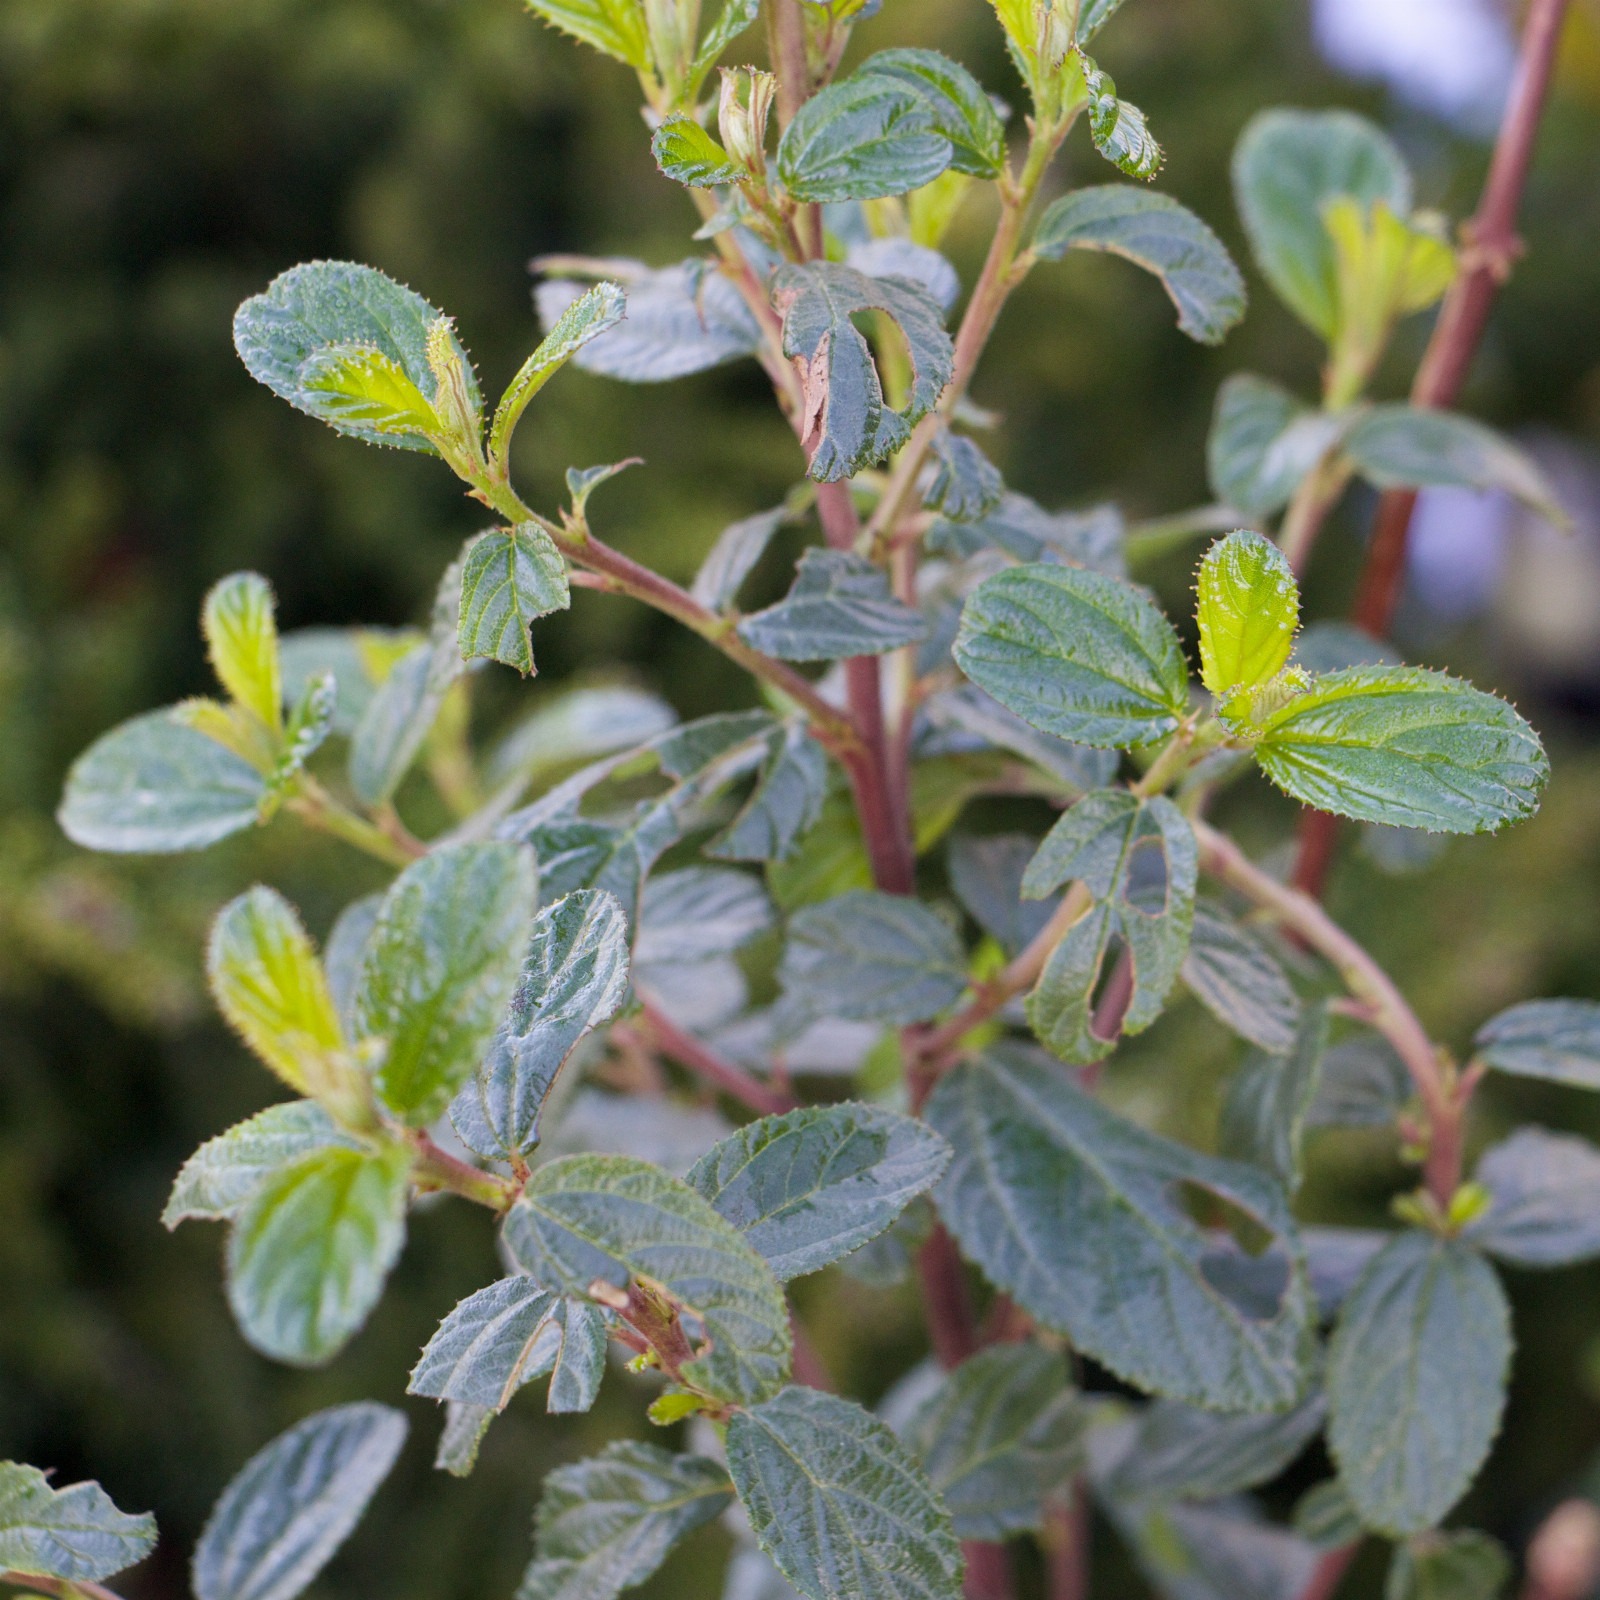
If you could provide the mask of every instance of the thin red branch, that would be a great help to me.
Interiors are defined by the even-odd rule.
[[[794,1109],[798,1103],[793,1097],[772,1088],[734,1063],[728,1061],[700,1041],[677,1026],[647,994],[641,992],[643,1030],[662,1053],[761,1115],[777,1114]]]
[[[89,1600],[122,1600],[115,1592],[97,1583],[85,1580],[76,1580],[69,1584],[57,1578],[9,1570],[0,1570],[0,1583],[20,1588],[34,1593],[55,1596],[74,1594],[89,1597]]]
[[[1306,1588],[1297,1600],[1330,1600],[1339,1587],[1360,1547],[1358,1542],[1327,1551],[1320,1559]]]
[[[1089,1558],[1090,1520],[1088,1499],[1080,1483],[1073,1483],[1067,1503],[1053,1506],[1047,1511],[1045,1528],[1046,1590],[1049,1600],[1087,1600],[1089,1589]]]

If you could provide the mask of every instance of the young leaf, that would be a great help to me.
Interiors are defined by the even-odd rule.
[[[602,890],[579,890],[543,908],[535,918],[515,990],[473,1081],[466,1085],[450,1108],[451,1120],[463,1141],[480,1154],[499,1159],[522,1154],[537,1141],[541,1106],[562,1065],[582,1037],[613,1014],[626,995],[628,976],[627,924],[616,898]]]
[[[728,1467],[759,1544],[806,1600],[959,1600],[962,1560],[949,1516],[920,1468],[886,1426],[852,1402],[811,1389],[790,1387],[766,1402],[735,1414],[727,1431]]]
[[[607,263],[608,270],[626,278],[627,312],[625,320],[597,337],[574,357],[575,367],[628,382],[660,382],[701,371],[759,351],[762,341],[761,328],[731,282],[699,260],[655,270],[631,263]],[[536,299],[541,321],[553,332],[561,317],[580,299],[581,290],[571,282],[549,281],[538,285]]]
[[[1324,1397],[1317,1391],[1290,1410],[1254,1414],[1218,1413],[1168,1401],[1156,1401],[1142,1412],[1131,1447],[1118,1463],[1108,1482],[1113,1493],[1130,1498],[1157,1497],[1163,1499],[1206,1500],[1234,1494],[1275,1478],[1296,1459],[1322,1428],[1326,1411]]]
[[[1459,414],[1399,404],[1376,405],[1360,416],[1343,439],[1343,447],[1363,477],[1382,489],[1441,485],[1480,490],[1498,489],[1510,494],[1557,528],[1570,528],[1571,520],[1542,469],[1531,457],[1491,428]]]
[[[1181,971],[1183,982],[1219,1021],[1262,1050],[1284,1056],[1292,1046],[1302,1007],[1280,964],[1248,930],[1238,924],[1218,901],[1197,899],[1188,949]]]
[[[417,631],[370,628],[307,628],[292,631],[279,637],[280,668],[285,704],[291,707],[299,702],[311,683],[330,672],[336,681],[336,696],[330,732],[347,736],[353,732],[379,684],[399,657],[421,640]]]
[[[1087,1419],[1069,1379],[1065,1358],[1032,1342],[995,1345],[965,1360],[917,1410],[902,1433],[949,1510],[957,1538],[996,1541],[1041,1527],[1047,1500],[1067,1484],[1084,1463],[1083,1433]]]
[[[293,1089],[310,1095],[327,1084],[329,1057],[344,1049],[343,1033],[322,968],[293,908],[273,889],[259,885],[225,905],[213,925],[207,949],[207,973],[211,991],[222,1014],[255,1053]]]
[[[357,346],[384,358],[422,397],[433,394],[438,383],[427,356],[427,336],[443,315],[419,296],[371,268],[343,262],[316,262],[295,267],[274,279],[265,292],[242,303],[234,319],[234,341],[250,374],[297,408],[330,422],[339,431],[376,443],[426,451],[435,448],[419,431],[391,431],[372,422],[341,416],[339,405],[304,386],[306,362],[331,346]],[[469,360],[451,333],[447,333],[448,349],[461,373],[469,406],[476,409],[481,403]]]
[[[517,1592],[517,1600],[609,1600],[653,1574],[674,1545],[687,1534],[719,1515],[733,1500],[727,1474],[716,1462],[700,1456],[676,1455],[647,1444],[629,1441],[610,1444],[597,1457],[558,1468],[547,1475],[535,1522],[536,1554]]]
[[[803,361],[804,447],[809,458],[808,475],[818,482],[837,481],[890,454],[905,443],[914,424],[933,409],[953,370],[953,346],[936,303],[923,287],[900,277],[874,278],[835,262],[780,265],[772,279],[773,302],[783,318],[783,354]],[[888,408],[868,343],[851,320],[854,315],[874,310],[889,314],[904,336],[912,364],[910,393],[903,411]]]
[[[719,536],[697,572],[691,588],[692,596],[709,610],[723,612],[733,607],[744,581],[759,561],[776,532],[789,518],[788,508],[781,506],[729,524]]]
[[[871,77],[889,78],[919,94],[937,132],[950,142],[953,152],[949,164],[954,171],[982,178],[997,178],[1004,169],[1006,159],[1004,123],[992,100],[966,69],[937,51],[903,48],[879,51],[865,60],[855,75],[856,80]]]
[[[922,1123],[880,1107],[849,1103],[805,1108],[750,1123],[706,1153],[687,1174],[686,1181],[765,1258],[780,1282],[812,1272],[844,1257],[886,1229],[910,1201],[937,1183],[951,1156],[943,1140]]]
[[[201,849],[257,823],[267,790],[262,774],[230,749],[187,725],[169,709],[148,713],[124,723],[104,735],[77,758],[69,772],[57,818],[67,838],[88,849],[119,853],[162,853]]]
[[[866,559],[851,552],[813,547],[803,554],[793,586],[783,601],[739,621],[738,636],[755,648],[780,659],[806,661],[881,654],[921,640],[927,630],[923,617],[891,595],[887,574]]]
[[[193,1587],[198,1600],[291,1600],[309,1585],[349,1535],[395,1462],[409,1428],[403,1412],[371,1402],[358,1402],[317,1412],[290,1428],[252,1457],[230,1483],[211,1512],[193,1556]]]
[[[1334,198],[1348,194],[1364,208],[1381,201],[1399,216],[1411,213],[1411,179],[1399,151],[1387,136],[1363,118],[1346,111],[1308,112],[1277,108],[1257,115],[1246,127],[1236,147],[1232,167],[1236,203],[1255,257],[1266,279],[1291,310],[1324,339],[1334,338],[1339,309],[1335,249],[1323,221],[1324,207]]]
[[[529,677],[535,670],[531,642],[531,620],[571,605],[565,560],[547,533],[534,522],[525,522],[513,528],[496,528],[479,535],[468,544],[464,553],[457,643],[463,659],[486,656],[514,667]]]
[[[446,1406],[446,1419],[439,1436],[434,1461],[435,1469],[446,1471],[457,1477],[468,1477],[475,1467],[482,1441],[496,1414],[492,1408],[465,1402],[450,1401]]]
[[[316,350],[302,362],[298,375],[302,407],[326,422],[368,429],[387,442],[404,443],[409,439],[413,448],[436,448],[435,439],[447,431],[447,424],[399,364],[383,352],[361,344],[337,343]]]
[[[773,1391],[787,1375],[790,1352],[788,1315],[780,1286],[765,1262],[695,1190],[645,1162],[624,1156],[580,1155],[560,1158],[537,1168],[504,1222],[503,1242],[516,1266],[545,1287],[581,1297],[598,1278],[623,1289],[634,1276],[652,1278],[703,1322],[710,1348],[682,1368],[687,1381],[721,1398],[745,1405]]]
[[[1085,60],[1084,80],[1088,96],[1088,118],[1093,142],[1101,155],[1129,176],[1145,179],[1154,178],[1164,159],[1162,149],[1149,131],[1144,113],[1136,106],[1117,97],[1114,80]]]
[[[1223,244],[1203,221],[1167,195],[1115,184],[1077,190],[1052,202],[1041,216],[1033,241],[1032,251],[1042,259],[1059,260],[1072,247],[1112,253],[1134,262],[1159,277],[1177,311],[1179,328],[1197,341],[1215,345],[1244,314],[1246,299],[1244,282]]]
[[[1600,1150],[1585,1139],[1527,1126],[1484,1153],[1475,1177],[1493,1196],[1488,1213],[1467,1226],[1462,1237],[1501,1259],[1525,1267],[1560,1266],[1600,1255]]]
[[[1555,999],[1524,1002],[1498,1014],[1479,1029],[1474,1041],[1479,1058],[1493,1069],[1518,1076],[1530,1077],[1587,1088],[1600,1088],[1600,1001]]]
[[[120,1511],[96,1482],[80,1482],[59,1490],[52,1488],[45,1474],[35,1468],[8,1460],[0,1463],[0,1570],[62,1580],[68,1584],[101,1580],[143,1560],[156,1543],[156,1524],[152,1514],[129,1515]]]
[[[1291,1050],[1279,1055],[1254,1050],[1235,1074],[1222,1109],[1218,1141],[1219,1153],[1232,1159],[1253,1163],[1279,1178],[1291,1197],[1298,1192],[1302,1174],[1301,1145],[1318,1085],[1321,1065],[1328,1038],[1328,1012],[1321,1004],[1305,1008]]]
[[[939,127],[926,94],[897,76],[863,74],[825,88],[805,102],[786,129],[776,152],[776,171],[790,197],[795,201],[825,203],[903,195],[933,180],[951,165],[955,151],[951,141]]]
[[[1311,689],[1263,718],[1255,757],[1269,778],[1301,802],[1360,820],[1448,832],[1489,832],[1532,813],[1548,773],[1548,762],[1536,733],[1506,702],[1435,671],[1406,667],[1350,669],[1316,678]]]
[[[1225,380],[1218,391],[1207,447],[1208,480],[1219,500],[1250,518],[1266,518],[1285,506],[1302,480],[1338,440],[1349,421],[1324,412],[1309,410],[1280,385],[1251,373],[1236,373]]]
[[[514,988],[522,952],[526,950],[536,893],[536,868],[529,852],[508,843],[444,845],[406,869],[387,891],[366,949],[354,1003],[360,1033],[387,1039],[389,1048],[373,1082],[378,1094],[389,1108],[416,1126],[425,1126],[443,1111],[492,1038]]]
[[[952,522],[971,522],[987,516],[999,506],[1004,492],[1003,478],[972,440],[945,430],[936,435],[932,448],[936,470],[924,493],[924,504]]]
[[[266,580],[253,572],[240,572],[223,579],[208,592],[202,608],[202,626],[213,670],[232,699],[250,709],[270,729],[277,730],[282,725],[282,691],[273,593]]]
[[[1069,1081],[1056,1064],[1027,1049],[998,1046],[943,1078],[927,1104],[926,1116],[957,1152],[934,1202],[967,1256],[1043,1325],[1064,1332],[1077,1348],[1128,1381],[1161,1395],[1216,1409],[1267,1410],[1294,1404],[1303,1390],[1302,1350],[1311,1310],[1295,1232],[1280,1187],[1254,1168],[1205,1156],[1153,1135],[1100,1106]],[[1181,1204],[1185,1184],[1236,1207],[1274,1237],[1275,1247],[1252,1259],[1239,1257],[1190,1219]],[[1239,1282],[1242,1262],[1257,1270],[1272,1292]]]
[[[1383,1600],[1499,1600],[1513,1571],[1510,1558],[1497,1540],[1475,1530],[1433,1531],[1405,1541],[1393,1551]]]
[[[1174,731],[1187,710],[1188,676],[1182,649],[1172,628],[1150,599],[1127,583],[1091,572],[1037,563],[1007,570],[986,579],[967,600],[954,648],[955,660],[967,677],[1034,728],[1075,742],[1107,748],[1147,743]]]
[[[522,366],[498,403],[489,434],[489,461],[504,472],[512,436],[527,405],[557,371],[589,343],[622,321],[626,308],[626,294],[617,284],[602,281],[583,294],[562,312],[542,342]]]
[[[277,1170],[246,1203],[233,1224],[228,1247],[228,1297],[245,1339],[264,1354],[293,1365],[318,1366],[332,1359],[362,1325],[376,1303],[404,1240],[410,1153],[394,1146],[375,1154],[335,1146],[316,1151]]]
[[[792,917],[778,975],[787,1003],[810,1016],[833,1016],[900,1026],[931,1018],[958,999],[968,983],[960,942],[946,923],[927,907],[914,900],[872,891],[855,891],[803,908]]]
[[[306,1155],[336,1144],[358,1150],[363,1147],[339,1129],[324,1109],[313,1101],[300,1100],[274,1105],[201,1145],[180,1169],[161,1221],[170,1230],[186,1219],[232,1220],[275,1172]]]
[[[819,818],[828,789],[828,758],[803,721],[793,717],[776,726],[768,736],[767,752],[750,795],[728,826],[705,846],[705,853],[718,859],[782,862],[793,852],[798,838]]]
[[[529,8],[546,22],[642,73],[653,71],[645,12],[640,0],[528,0]]]
[[[1469,1245],[1412,1230],[1396,1236],[1368,1266],[1342,1308],[1329,1350],[1327,1385],[1330,1413],[1329,1444],[1344,1484],[1367,1526],[1392,1536],[1421,1532],[1435,1525],[1460,1499],[1484,1460],[1499,1425],[1512,1346],[1507,1301],[1492,1267]]]
[[[667,117],[656,130],[651,143],[652,152],[659,168],[664,175],[687,186],[707,188],[736,183],[749,175],[693,117],[679,114]]]
[[[1218,698],[1262,685],[1277,675],[1289,658],[1299,617],[1298,584],[1280,548],[1257,534],[1240,529],[1211,544],[1199,569],[1197,615],[1203,684]]]

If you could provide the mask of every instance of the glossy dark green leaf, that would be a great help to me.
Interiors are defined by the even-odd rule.
[[[354,1008],[360,1032],[389,1042],[373,1083],[385,1105],[416,1126],[426,1126],[448,1105],[493,1038],[516,984],[522,953],[527,950],[538,876],[531,854],[511,844],[497,843],[444,845],[406,869],[387,891],[366,948]]]
[[[296,1424],[253,1456],[231,1481],[211,1513],[194,1553],[193,1582],[197,1600],[291,1600],[310,1584],[349,1535],[395,1462],[407,1434],[406,1416],[391,1407],[361,1401],[320,1411]]]
[[[1074,742],[1107,748],[1147,743],[1174,731],[1187,709],[1188,671],[1181,646],[1169,623],[1147,597],[1127,583],[1095,573],[1045,564],[1034,564],[1003,571],[985,580],[967,601],[954,647],[955,660],[967,677],[1034,728]]]
[[[1254,1050],[1232,1077],[1219,1122],[1218,1150],[1223,1156],[1257,1165],[1278,1178],[1292,1197],[1298,1191],[1302,1175],[1302,1144],[1328,1038],[1328,1014],[1325,1006],[1318,1004],[1305,1008],[1290,1051],[1278,1055]]]
[[[582,1297],[598,1278],[622,1289],[634,1275],[653,1279],[703,1321],[711,1349],[683,1367],[687,1380],[735,1403],[749,1403],[775,1390],[787,1374],[790,1350],[788,1316],[781,1288],[763,1258],[692,1188],[645,1162],[625,1156],[576,1155],[560,1158],[537,1169],[504,1222],[503,1241],[516,1266],[547,1288]]]
[[[0,1569],[72,1582],[96,1582],[142,1560],[156,1544],[156,1524],[152,1514],[129,1515],[120,1511],[97,1483],[86,1481],[55,1490],[40,1470],[14,1461],[0,1461]]]
[[[992,100],[966,69],[935,50],[900,48],[877,52],[862,63],[854,78],[886,77],[910,88],[920,97],[938,133],[951,143],[953,153],[948,164],[953,170],[982,178],[997,178],[1006,166],[1004,123]]]
[[[181,720],[169,709],[144,714],[114,728],[78,757],[70,770],[57,818],[68,838],[88,849],[120,853],[165,853],[203,848],[256,823],[268,788],[260,772],[231,750]]]
[[[806,1600],[959,1600],[963,1560],[949,1518],[923,1471],[889,1429],[853,1402],[812,1389],[789,1387],[770,1400],[734,1415],[726,1433],[729,1470],[761,1547]]]
[[[778,974],[788,1003],[808,1014],[903,1025],[932,1018],[959,998],[968,983],[963,954],[957,935],[932,910],[914,900],[873,891],[855,891],[800,909],[792,918]]]
[[[901,277],[873,278],[840,263],[814,262],[779,266],[772,279],[773,302],[782,316],[784,355],[803,361],[804,435],[809,475],[818,482],[837,481],[890,454],[905,443],[913,425],[934,408],[953,371],[953,344],[944,328],[939,306],[921,285]],[[912,364],[912,380],[904,411],[888,407],[869,344],[851,320],[857,314],[877,310],[891,316],[903,334]],[[878,79],[872,82],[893,88],[892,80]]]
[[[783,601],[739,621],[738,633],[746,643],[778,659],[807,661],[880,654],[921,640],[927,628],[920,614],[893,597],[885,571],[851,552],[814,547],[803,553],[793,587]]]
[[[457,645],[463,658],[489,657],[517,668],[526,676],[535,672],[530,630],[532,620],[571,605],[565,560],[546,532],[530,521],[513,528],[496,528],[478,536],[465,548]]]
[[[1030,1343],[1005,1343],[978,1352],[949,1373],[937,1391],[919,1407],[902,1433],[951,1513],[958,1538],[995,1541],[1040,1528],[1047,1499],[1061,1491],[1085,1462],[1083,1435],[1088,1418],[1070,1381],[1065,1356]]]
[[[1368,1266],[1342,1308],[1329,1350],[1327,1385],[1330,1412],[1329,1443],[1343,1482],[1367,1527],[1394,1536],[1425,1531],[1442,1519],[1465,1493],[1486,1455],[1500,1423],[1512,1346],[1507,1302],[1493,1268],[1470,1245],[1412,1230],[1396,1236]]]
[[[540,1110],[560,1068],[582,1037],[613,1014],[626,995],[629,969],[627,922],[619,902],[603,890],[579,890],[543,908],[534,920],[514,992],[472,1080],[465,1085],[450,1108],[451,1121],[465,1143],[482,1155],[502,1159],[525,1152],[538,1140]]]
[[[1044,1325],[1067,1334],[1077,1348],[1129,1381],[1158,1394],[1218,1409],[1272,1410],[1296,1403],[1304,1387],[1303,1356],[1311,1306],[1294,1230],[1280,1187],[1254,1168],[1204,1155],[1151,1134],[1098,1105],[1046,1057],[1014,1046],[1000,1046],[945,1076],[927,1104],[927,1118],[957,1153],[934,1198],[947,1227],[986,1276]],[[1226,1235],[1198,1227],[1182,1206],[1184,1185],[1241,1210],[1274,1239],[1270,1248],[1254,1259],[1238,1254]]]
[[[733,1499],[728,1475],[717,1463],[705,1457],[672,1454],[646,1443],[614,1442],[593,1458],[558,1468],[547,1475],[535,1522],[535,1556],[517,1591],[516,1600],[609,1600],[652,1575],[681,1538],[720,1514]]]
[[[1337,327],[1338,303],[1334,246],[1322,220],[1325,206],[1339,196],[1350,196],[1365,210],[1380,200],[1399,216],[1410,215],[1411,179],[1399,151],[1385,133],[1352,112],[1275,109],[1259,113],[1246,127],[1235,149],[1232,167],[1236,203],[1259,268],[1280,297],[1312,330],[1329,340]]]
[[[777,149],[775,168],[792,200],[820,203],[870,199],[905,194],[932,181],[951,165],[955,151],[950,138],[941,130],[920,79],[916,87],[897,76],[860,75],[825,88],[805,102],[786,129]]]
[[[1249,930],[1238,923],[1218,901],[1201,898],[1196,900],[1188,950],[1181,971],[1183,982],[1219,1021],[1259,1048],[1275,1055],[1286,1054],[1293,1044],[1301,1010],[1300,1002],[1278,961]]]
[[[1525,1267],[1560,1266],[1600,1255],[1600,1150],[1583,1138],[1528,1126],[1487,1150],[1479,1162],[1475,1178],[1493,1197],[1488,1212],[1465,1228],[1463,1237],[1501,1259]]]
[[[1218,343],[1244,313],[1246,301],[1244,282],[1221,241],[1201,219],[1166,195],[1125,185],[1107,185],[1076,190],[1051,203],[1040,218],[1032,245],[1036,255],[1054,261],[1073,248],[1115,253],[1158,276],[1177,310],[1180,329],[1199,342]]]
[[[410,1152],[392,1147],[375,1154],[334,1146],[313,1152],[276,1171],[249,1199],[234,1222],[228,1245],[228,1298],[246,1340],[264,1354],[295,1365],[316,1366],[330,1360],[360,1328],[377,1301],[404,1240]]]
[[[1394,1549],[1383,1600],[1498,1600],[1512,1575],[1512,1563],[1505,1549],[1491,1536],[1472,1529],[1447,1532],[1437,1531],[1416,1536]]]
[[[1291,796],[1317,808],[1367,821],[1447,832],[1487,832],[1531,814],[1548,775],[1548,761],[1535,731],[1504,701],[1434,670],[1401,667],[1350,669],[1316,678],[1311,689],[1263,718],[1255,755],[1264,772]]]
[[[1207,448],[1208,479],[1219,500],[1251,518],[1266,518],[1286,505],[1300,483],[1338,438],[1344,424],[1330,414],[1310,410],[1277,383],[1248,372],[1230,375],[1219,388]]]
[[[815,1271],[845,1256],[888,1228],[909,1202],[937,1182],[951,1158],[943,1139],[921,1122],[877,1106],[847,1103],[803,1108],[750,1123],[709,1151],[687,1175],[686,1181],[763,1256],[781,1281]]]
[[[1600,1001],[1554,999],[1524,1002],[1500,1013],[1479,1029],[1474,1041],[1478,1057],[1497,1071],[1588,1088],[1600,1088]]]
[[[698,122],[686,115],[674,115],[664,119],[653,136],[650,148],[663,175],[688,186],[702,188],[732,184],[749,175]]]

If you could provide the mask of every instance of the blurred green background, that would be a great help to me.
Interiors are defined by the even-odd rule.
[[[274,1097],[274,1086],[211,1015],[198,982],[203,929],[219,902],[257,878],[282,886],[318,932],[378,874],[290,820],[197,857],[128,862],[73,850],[51,820],[66,765],[97,733],[130,714],[207,688],[195,617],[205,588],[242,565],[272,577],[284,626],[419,620],[441,569],[481,519],[435,462],[344,441],[253,385],[230,347],[232,308],[293,262],[328,256],[371,262],[451,310],[494,393],[536,341],[526,261],[555,248],[672,261],[688,252],[689,206],[653,169],[629,74],[547,31],[510,0],[4,0],[0,5],[0,1453],[103,1481],[123,1506],[159,1513],[162,1545],[124,1586],[138,1600],[185,1593],[187,1554],[212,1499],[249,1453],[311,1408],[362,1396],[397,1402],[416,1351],[455,1300],[495,1275],[490,1220],[459,1205],[424,1210],[379,1314],[327,1372],[298,1374],[256,1358],[234,1332],[221,1295],[218,1229],[157,1225],[171,1174],[196,1144]],[[1600,995],[1600,650],[1541,656],[1539,612],[1524,592],[1521,610],[1450,621],[1407,603],[1407,653],[1512,692],[1551,741],[1556,773],[1541,817],[1500,840],[1457,842],[1427,872],[1393,879],[1347,850],[1331,891],[1335,911],[1394,968],[1438,1037],[1459,1046],[1491,1011],[1526,995]],[[1037,272],[1006,313],[974,393],[1006,418],[990,446],[1010,481],[1053,507],[1113,497],[1138,518],[1205,501],[1203,444],[1217,383],[1244,366],[1311,390],[1318,352],[1256,280],[1250,318],[1218,352],[1183,340],[1155,283],[1115,261],[1087,258]],[[1354,105],[1389,125],[1414,161],[1423,200],[1464,216],[1482,179],[1487,146],[1321,63],[1302,0],[1132,0],[1103,36],[1102,59],[1169,149],[1161,185],[1201,212],[1244,258],[1227,184],[1228,152],[1250,114],[1273,103]],[[534,503],[553,508],[564,468],[639,454],[649,463],[606,489],[595,510],[600,533],[682,579],[726,521],[777,502],[801,467],[750,363],[663,388],[629,389],[575,372],[561,376],[523,424],[516,470]],[[1578,0],[1523,219],[1530,251],[1505,295],[1466,403],[1557,450],[1583,494],[1600,424],[1600,8]],[[528,1552],[528,1521],[543,1471],[641,1423],[628,1380],[614,1377],[591,1417],[553,1422],[528,1395],[492,1430],[477,1475],[462,1483],[431,1472],[435,1408],[412,1402],[412,1444],[359,1532],[312,1592],[413,1600],[510,1594]],[[1600,1441],[1600,1268],[1513,1279],[1520,1350],[1503,1438],[1463,1514],[1514,1544],[1581,1475]],[[485,674],[476,701],[487,730],[575,677],[630,674],[693,715],[751,700],[712,653],[631,603],[580,590],[571,611],[538,625],[536,683]],[[921,1353],[915,1299],[837,1281],[808,1295],[819,1338],[845,1384],[869,1400]],[[1198,1142],[1231,1044],[1189,1003],[1141,1040],[1112,1077]],[[916,42],[949,50],[1015,102],[1018,85],[982,0],[889,0],[854,48]],[[1346,1134],[1317,1143],[1305,1212],[1325,1220],[1377,1221],[1402,1176],[1384,1139]],[[1494,1086],[1481,1100],[1480,1140],[1523,1116],[1600,1135],[1600,1114],[1575,1092]],[[1349,600],[1367,505],[1353,502],[1328,531],[1312,576],[1308,615],[1337,616]],[[1231,798],[1229,817],[1260,850],[1290,834],[1293,808],[1254,790]],[[714,1529],[675,1556],[647,1594],[713,1593]],[[1191,549],[1141,573],[1185,612]],[[970,283],[987,217],[972,205],[948,247]],[[1426,327],[1407,329],[1379,388],[1402,394]],[[1105,181],[1111,174],[1075,136],[1060,181]],[[1140,1593],[1101,1538],[1109,1595]],[[1382,1557],[1370,1551],[1348,1593],[1377,1592]],[[1550,571],[1535,548],[1503,575]],[[1593,557],[1593,523],[1568,561]]]

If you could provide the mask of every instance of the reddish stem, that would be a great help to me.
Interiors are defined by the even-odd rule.
[[[962,1541],[962,1550],[965,1562],[964,1593],[968,1600],[1008,1600],[1013,1593],[1010,1558],[1005,1545],[991,1542]]]
[[[1090,1525],[1088,1501],[1080,1484],[1075,1483],[1065,1504],[1053,1506],[1047,1511],[1045,1537],[1047,1592],[1049,1600],[1087,1600],[1089,1589],[1089,1547]]]
[[[798,1103],[793,1097],[772,1088],[740,1067],[717,1054],[699,1040],[678,1027],[648,996],[641,992],[643,1025],[655,1046],[664,1054],[761,1115],[777,1114],[794,1109]]]
[[[1328,1600],[1337,1590],[1360,1547],[1359,1541],[1328,1551],[1323,1554],[1299,1600]]]
[[[937,1224],[928,1240],[919,1248],[917,1261],[930,1337],[938,1361],[946,1369],[954,1368],[977,1351],[979,1344],[962,1259],[954,1240],[942,1224]]]
[[[837,1386],[828,1367],[814,1346],[804,1325],[791,1307],[790,1322],[792,1345],[792,1367],[794,1376],[800,1384],[829,1393],[837,1393]]]

